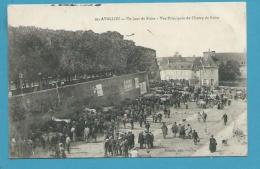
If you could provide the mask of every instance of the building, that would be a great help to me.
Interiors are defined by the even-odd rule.
[[[195,78],[194,76],[193,65],[193,61],[195,58],[182,57],[181,55],[176,55],[172,57],[168,57],[158,58],[158,62],[160,71],[160,74],[161,80],[180,79],[190,80]]]
[[[194,69],[196,73],[196,75],[200,81],[199,80],[200,85],[205,86],[218,86],[219,82],[219,79],[218,66],[214,60],[213,59],[211,53],[207,52],[203,52],[203,57],[199,57],[194,60]]]
[[[172,57],[168,57],[158,58],[158,63],[160,71],[160,74],[161,80],[168,80],[172,79],[177,80],[183,79],[188,80],[191,84],[203,86],[217,86],[219,81],[218,76],[218,67],[216,63],[214,61],[210,53],[204,52],[202,57],[183,57],[179,54],[177,53],[173,56]]]

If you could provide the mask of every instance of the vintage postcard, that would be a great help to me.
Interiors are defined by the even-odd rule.
[[[247,55],[246,28],[246,2],[210,3],[133,3],[111,4],[82,4],[8,5],[9,80],[9,158],[42,158],[145,157],[191,157],[214,156],[247,156],[248,143],[247,138]]]

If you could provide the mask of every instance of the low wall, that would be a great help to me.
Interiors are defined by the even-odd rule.
[[[21,133],[28,133],[31,125],[39,125],[45,121],[50,120],[52,116],[61,117],[66,117],[67,115],[75,112],[77,108],[83,105],[90,108],[114,105],[118,104],[122,101],[126,99],[133,99],[145,93],[149,90],[149,86],[148,77],[147,73],[144,72],[114,77],[82,83],[41,91],[31,93],[27,94],[9,97],[9,114],[10,126],[11,134],[17,134],[17,129]]]
[[[247,85],[247,79],[238,79],[240,80],[232,81],[220,81],[219,84],[221,86],[237,87],[246,87]]]

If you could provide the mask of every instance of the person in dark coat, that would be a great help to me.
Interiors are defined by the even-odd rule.
[[[140,145],[140,149],[143,149],[144,139],[144,137],[143,132],[140,132],[138,138],[138,142]]]
[[[150,132],[148,132],[146,136],[147,143],[147,147],[148,149],[153,148],[153,144],[154,138],[153,134]]]
[[[143,121],[143,116],[140,114],[138,117],[138,119],[140,127],[142,127]]]
[[[178,127],[176,122],[174,122],[174,123],[171,129],[172,129],[172,134],[173,132],[174,137],[176,137],[176,135],[178,132]]]
[[[217,142],[213,135],[211,135],[209,146],[209,149],[211,153],[212,153],[216,152]]]
[[[232,105],[231,104],[231,100],[229,98],[228,102],[228,106]]]
[[[133,148],[135,145],[135,138],[134,134],[130,131],[129,132],[129,148]]]
[[[148,132],[150,128],[150,123],[147,122],[145,125],[145,127],[147,130]]]
[[[185,136],[185,133],[186,135],[185,130],[185,125],[184,124],[182,125],[181,126],[179,135],[181,139],[182,137],[184,140]]]
[[[170,108],[169,110],[168,108],[167,113],[168,118],[170,118]]]
[[[151,142],[150,145],[152,149],[154,146],[153,141],[154,143],[154,136],[151,132],[149,133],[150,135]]]
[[[202,116],[204,124],[205,123],[207,119],[207,115],[203,110]]]
[[[133,131],[134,127],[134,119],[132,118],[130,120],[131,128]]]
[[[109,151],[109,139],[107,139],[109,138],[105,139],[104,147],[105,151],[105,156],[107,156]]]
[[[224,122],[224,125],[226,125],[228,120],[228,118],[226,113],[224,113],[224,116],[223,114],[222,118]]]
[[[160,113],[159,112],[158,117],[159,123],[161,123],[162,119],[162,114]]]
[[[199,138],[198,134],[194,129],[192,135],[192,136],[194,144],[195,145],[197,145],[198,141],[199,143]]]
[[[164,111],[164,115],[166,119],[167,117],[167,108],[165,106]]]
[[[128,141],[126,138],[121,144],[122,144],[122,148],[124,156],[124,157],[128,157],[129,156],[128,151],[129,150]]]
[[[123,119],[123,123],[125,130],[126,128],[126,124],[127,120],[124,118]]]

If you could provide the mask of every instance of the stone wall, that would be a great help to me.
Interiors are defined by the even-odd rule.
[[[11,134],[17,133],[18,130],[21,133],[25,133],[29,131],[31,125],[39,125],[44,122],[51,119],[52,116],[61,117],[65,117],[75,111],[75,107],[83,105],[90,108],[98,107],[115,105],[126,99],[134,99],[142,94],[148,92],[149,88],[148,76],[146,72],[139,73],[126,75],[88,82],[46,90],[27,94],[9,97],[9,117]]]

